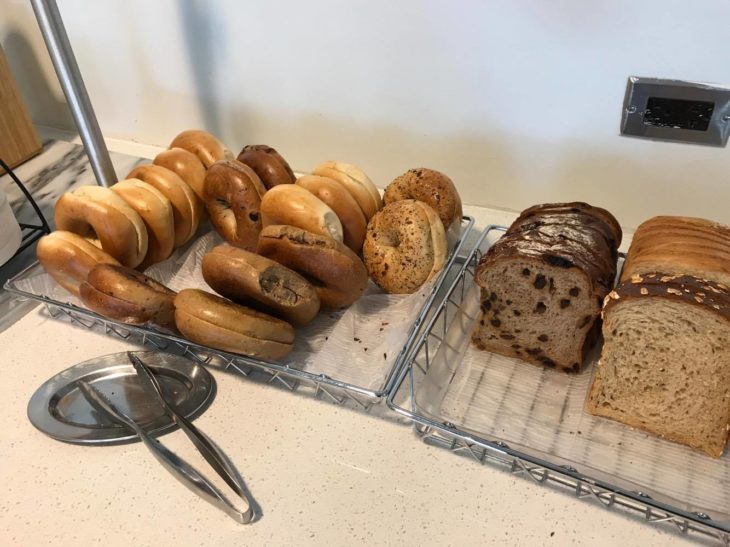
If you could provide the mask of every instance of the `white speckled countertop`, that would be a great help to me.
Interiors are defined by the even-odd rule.
[[[83,447],[56,442],[34,429],[25,416],[27,403],[34,390],[53,374],[71,365],[99,355],[128,349],[131,344],[51,319],[43,309],[36,307],[0,334],[1,412],[0,419],[0,542],[4,545],[74,544],[79,545],[235,545],[366,544],[420,545],[495,544],[518,545],[663,545],[688,541],[682,536],[542,486],[495,468],[482,466],[420,442],[407,426],[215,371],[219,391],[213,405],[195,422],[220,444],[237,465],[264,511],[263,518],[252,526],[241,526],[185,489],[155,461],[140,443],[113,447]],[[479,222],[508,222],[513,214],[478,208],[466,208]],[[184,436],[178,432],[163,437],[168,446],[191,460],[194,453]]]

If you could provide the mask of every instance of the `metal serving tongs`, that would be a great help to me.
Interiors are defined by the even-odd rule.
[[[251,495],[230,459],[201,431],[186,418],[175,411],[164,398],[159,384],[150,368],[131,352],[127,353],[145,389],[159,401],[161,405],[190,439],[199,452],[226,483],[247,504],[247,509],[242,511],[235,507],[223,493],[192,466],[149,435],[129,416],[118,408],[102,393],[87,382],[80,381],[79,386],[89,402],[119,422],[134,431],[159,462],[184,485],[204,499],[222,510],[232,518],[242,524],[251,523],[257,515],[258,505]]]

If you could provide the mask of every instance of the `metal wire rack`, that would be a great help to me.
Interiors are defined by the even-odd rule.
[[[730,545],[730,523],[714,519],[706,513],[683,510],[670,502],[658,499],[662,495],[653,495],[633,488],[631,483],[604,476],[599,472],[581,472],[572,465],[561,462],[556,458],[548,458],[512,448],[503,440],[474,433],[423,411],[416,403],[416,395],[432,363],[439,346],[445,340],[449,326],[460,312],[468,288],[472,285],[476,268],[482,254],[480,250],[488,234],[507,229],[499,226],[490,226],[482,232],[476,245],[466,259],[453,265],[445,283],[443,299],[436,304],[428,320],[417,339],[387,399],[388,406],[401,416],[412,421],[416,434],[427,444],[448,449],[455,454],[467,457],[481,464],[494,464],[516,475],[522,476],[535,483],[572,493],[578,498],[593,501],[608,509],[621,510],[652,524],[668,526],[684,534],[694,534],[695,539],[716,540],[725,545]]]
[[[42,267],[36,262],[7,281],[4,288],[19,297],[38,301],[44,304],[52,318],[66,319],[83,328],[97,330],[112,336],[149,346],[157,350],[178,353],[205,365],[209,365],[259,381],[278,386],[289,391],[303,393],[335,404],[349,406],[361,411],[372,412],[378,407],[381,414],[394,417],[382,403],[389,392],[419,332],[439,295],[446,275],[457,256],[466,252],[464,248],[474,223],[473,217],[463,217],[460,238],[451,251],[446,264],[432,288],[409,329],[407,337],[384,382],[378,389],[370,389],[329,376],[227,352],[194,343],[178,335],[157,330],[153,327],[131,325],[103,317],[85,308],[66,302],[59,301],[42,294],[36,294],[18,287],[18,281],[42,273]]]

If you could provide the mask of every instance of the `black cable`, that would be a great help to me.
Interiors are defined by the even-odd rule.
[[[13,170],[0,158],[0,166],[8,173],[15,183],[20,189],[30,203],[42,224],[41,226],[23,225],[32,228],[40,229],[46,234],[50,233],[51,230],[41,210],[36,202],[32,197],[30,193],[25,186],[15,174]]]

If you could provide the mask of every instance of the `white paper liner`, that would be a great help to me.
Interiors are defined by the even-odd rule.
[[[387,295],[370,280],[363,296],[347,309],[335,312],[323,311],[308,326],[296,328],[296,338],[293,351],[279,363],[316,374],[323,374],[337,380],[375,391],[382,389],[399,352],[407,340],[409,331],[433,286],[434,279],[412,295]],[[197,288],[213,292],[202,277],[201,266],[203,255],[223,240],[215,233],[211,231],[177,251],[167,260],[149,268],[145,273],[177,292],[185,288]],[[59,302],[68,302],[85,308],[80,300],[58,285],[48,274],[37,268],[33,274],[17,280],[14,284],[18,289],[38,295],[43,295]]]

